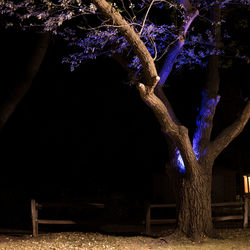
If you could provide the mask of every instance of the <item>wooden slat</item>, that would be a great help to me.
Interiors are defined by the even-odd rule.
[[[245,203],[243,202],[226,202],[224,203],[212,203],[211,206],[214,207],[223,207],[226,206],[224,207],[229,206],[241,206]]]
[[[243,216],[241,215],[235,215],[231,216],[227,216],[213,217],[214,222],[215,221],[219,221],[234,220],[243,219]],[[150,220],[151,224],[158,224],[175,223],[176,221],[176,219],[152,219]]]
[[[88,206],[99,208],[105,208],[105,205],[102,203],[87,203]]]
[[[212,203],[211,206],[214,207],[232,206],[239,206],[244,205],[244,202],[225,202],[221,203]],[[176,204],[150,204],[150,208],[163,208],[176,207]]]
[[[213,220],[215,221],[219,221],[234,220],[243,219],[243,215],[233,215],[231,216],[227,216],[213,217]]]
[[[151,224],[160,224],[175,223],[176,221],[176,219],[152,219],[150,220]]]
[[[36,221],[40,224],[78,224],[74,221],[70,220],[50,220],[40,219]]]
[[[67,207],[72,208],[70,207],[85,208],[93,207],[98,208],[103,208],[106,206],[102,203],[90,203],[72,202],[37,202],[38,207],[40,208],[47,207],[45,208],[62,207]]]

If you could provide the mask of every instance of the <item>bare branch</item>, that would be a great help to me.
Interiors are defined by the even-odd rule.
[[[122,4],[124,10],[127,14],[132,21],[133,19],[126,7],[123,0],[120,0],[120,1]]]
[[[145,45],[142,41],[139,36],[134,30],[118,12],[105,0],[92,0],[92,1],[102,13],[112,21],[114,25],[117,25],[117,28],[125,38],[131,46],[138,57],[143,67],[143,71],[146,79],[146,84],[151,86],[155,86],[156,84],[156,80],[158,76],[153,59],[150,54]]]
[[[140,31],[139,32],[139,36],[141,36],[143,30],[145,25],[145,23],[147,19],[149,12],[153,5],[155,1],[156,0],[152,0],[152,1],[149,6],[145,15],[144,19],[142,23],[142,27]]]
[[[223,130],[216,138],[215,140],[211,142],[209,146],[208,151],[214,159],[223,151],[223,149],[227,147],[231,141],[235,138],[242,132],[250,117],[250,101],[248,101],[243,111],[238,119],[232,124],[228,127]]]

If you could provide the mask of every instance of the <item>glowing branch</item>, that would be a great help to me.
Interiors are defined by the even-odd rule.
[[[198,16],[199,12],[197,9],[196,11],[190,14],[188,14],[184,21],[184,23],[183,28],[182,26],[184,32],[183,33],[184,37],[185,37],[188,30],[190,26],[196,17]]]
[[[196,128],[193,139],[193,149],[197,159],[198,160],[199,160],[201,156],[202,158],[206,152],[205,151],[210,140],[211,133],[212,129],[213,119],[215,113],[216,107],[220,99],[219,95],[215,98],[210,98],[207,94],[207,92],[203,92],[202,102],[200,112],[198,118],[197,116],[196,124]]]
[[[197,9],[195,12],[191,14],[187,14],[186,18],[184,19],[183,24],[180,29],[179,35],[177,40],[171,45],[169,49],[167,47],[166,51],[168,51],[164,64],[159,75],[160,75],[161,79],[159,83],[159,85],[163,85],[166,81],[170,73],[178,55],[179,55],[182,48],[184,44],[186,34],[190,26],[193,21],[197,16],[199,13]]]

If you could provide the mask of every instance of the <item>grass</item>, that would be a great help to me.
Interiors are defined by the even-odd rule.
[[[91,249],[100,250],[105,249],[112,250],[123,250],[127,249],[130,250],[165,249],[174,250],[198,249],[211,250],[250,249],[250,229],[245,230],[239,229],[220,229],[216,232],[224,239],[214,239],[204,238],[200,244],[194,244],[189,240],[185,238],[177,238],[169,240],[158,237],[154,238],[141,235],[139,236],[119,236],[97,233],[66,232],[60,233],[50,233],[42,234],[35,238],[30,235],[19,235],[14,236],[8,235],[0,235],[0,250],[31,250],[45,250],[49,249],[58,250],[68,250],[72,249],[77,250],[87,250]]]

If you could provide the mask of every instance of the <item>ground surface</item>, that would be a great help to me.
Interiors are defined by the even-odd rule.
[[[139,236],[116,236],[108,234],[94,233],[69,232],[57,233],[50,233],[42,234],[35,238],[28,234],[21,235],[3,234],[0,235],[0,250],[15,250],[27,250],[32,249],[37,250],[41,249],[44,250],[48,249],[61,250],[71,250],[69,249],[82,250],[94,249],[98,250],[105,249],[123,250],[127,249],[132,250],[163,249],[176,249],[180,250],[185,249],[202,249],[206,250],[213,249],[223,250],[236,249],[250,249],[250,229],[245,230],[239,229],[220,229],[216,231],[224,239],[212,239],[204,238],[201,244],[193,244],[190,240],[183,238],[170,239],[161,237],[149,237],[141,235]]]

